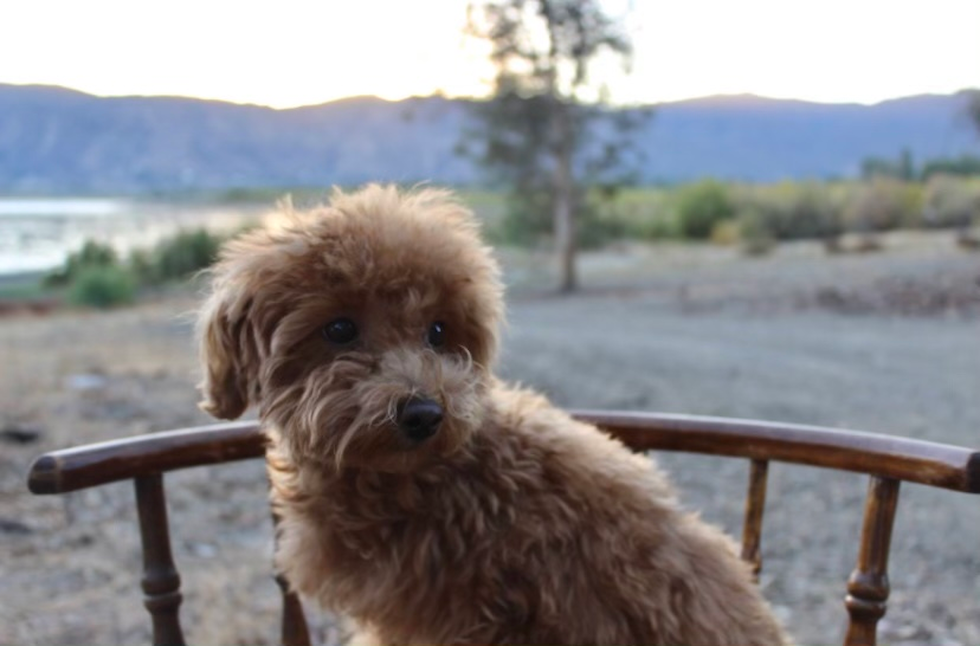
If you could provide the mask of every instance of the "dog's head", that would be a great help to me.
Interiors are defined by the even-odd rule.
[[[198,325],[204,371],[202,408],[220,418],[234,419],[254,403],[262,419],[277,426],[292,459],[391,471],[406,471],[435,456],[445,456],[463,444],[482,419],[503,308],[499,270],[488,248],[480,242],[477,219],[445,192],[432,189],[403,193],[394,188],[372,185],[350,195],[335,191],[329,205],[305,212],[286,214],[287,224],[250,232],[226,245],[213,271],[212,292],[203,308]]]

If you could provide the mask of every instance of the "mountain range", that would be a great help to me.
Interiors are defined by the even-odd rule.
[[[430,97],[391,102],[372,97],[356,97],[313,106],[279,110],[258,106],[176,97],[98,97],[62,87],[0,84],[0,194],[104,194],[183,190],[219,190],[240,187],[294,187],[384,181],[472,184],[481,180],[479,168],[455,152],[468,119],[467,100]],[[980,138],[964,117],[965,93],[949,95],[920,95],[874,104],[826,104],[743,95],[719,96],[655,105],[652,116],[632,137],[645,155],[637,174],[642,182],[678,182],[708,176],[729,180],[764,182],[791,179],[846,177],[858,174],[862,160],[870,156],[896,158],[907,149],[916,161],[980,153]]]

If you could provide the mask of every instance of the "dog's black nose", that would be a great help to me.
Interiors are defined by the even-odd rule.
[[[443,409],[438,403],[430,399],[412,397],[403,403],[398,411],[397,420],[398,425],[408,438],[417,441],[422,441],[434,435],[443,418]]]

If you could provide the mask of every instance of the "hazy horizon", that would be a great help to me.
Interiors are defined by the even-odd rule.
[[[423,0],[417,3],[376,0],[339,4],[283,0],[274,8],[222,0],[176,0],[133,3],[126,0],[36,0],[11,6],[0,29],[0,83],[58,85],[100,96],[178,96],[282,108],[324,104],[344,97],[373,96],[388,100],[441,93],[450,97],[480,97],[488,94],[493,73],[487,43],[465,37],[467,0]],[[610,15],[620,19],[635,48],[631,75],[606,60],[595,71],[616,105],[658,104],[714,95],[748,94],[821,103],[875,104],[885,100],[923,94],[945,94],[980,86],[980,2],[973,0],[913,0],[904,4],[881,0],[801,0],[791,3],[774,0],[693,0],[638,3],[628,0],[601,0]]]
[[[278,106],[254,102],[247,102],[225,99],[173,94],[102,94],[66,85],[42,83],[8,83],[0,80],[0,86],[33,87],[65,90],[99,98],[166,98],[195,100],[245,106],[254,106],[279,111],[285,111],[361,99],[369,99],[392,103],[415,99],[442,98],[449,100],[486,100],[487,96],[473,96],[451,95],[436,91],[432,93],[412,95],[394,99],[384,97],[377,94],[359,94],[340,97],[321,102],[286,106]],[[953,96],[965,92],[980,91],[980,86],[975,87],[965,87],[947,92],[916,92],[909,94],[892,96],[869,102],[840,100],[834,101],[768,95],[751,92],[717,93],[646,103],[624,105],[619,107],[641,107],[726,99],[757,99],[767,101],[777,101],[829,105],[852,105],[873,106],[892,101],[917,97],[934,96]]]

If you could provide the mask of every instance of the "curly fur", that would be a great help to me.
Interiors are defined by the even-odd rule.
[[[227,245],[213,273],[213,290],[202,310],[199,327],[204,374],[202,407],[218,417],[235,418],[254,403],[270,438],[268,461],[274,506],[281,518],[276,563],[296,590],[358,621],[364,637],[385,644],[553,644],[778,645],[786,640],[727,537],[679,508],[669,485],[653,464],[591,426],[574,421],[541,396],[503,384],[491,372],[504,311],[498,266],[480,239],[476,219],[446,192],[431,189],[408,192],[373,184],[351,195],[335,191],[329,205],[303,213],[288,211],[285,225],[251,232]],[[404,438],[395,421],[398,403],[419,394],[441,403],[446,415],[436,434],[420,444]],[[361,334],[350,346],[336,346],[320,336],[323,324],[340,316],[352,319]],[[435,320],[444,323],[448,342],[436,350],[425,344],[426,331]]]

